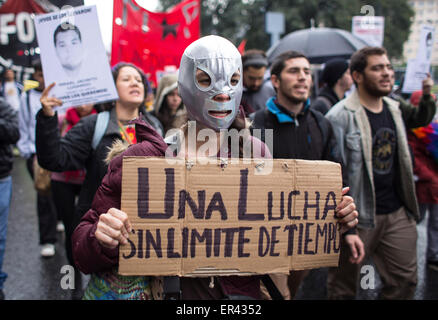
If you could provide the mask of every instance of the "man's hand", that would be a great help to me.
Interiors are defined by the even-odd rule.
[[[356,206],[352,197],[344,195],[349,191],[349,187],[347,187],[342,189],[342,199],[336,209],[336,217],[339,218],[339,222],[341,226],[340,230],[341,234],[354,227],[358,224],[358,213],[356,210]]]
[[[360,238],[357,234],[350,234],[345,236],[345,240],[350,249],[350,251],[351,255],[349,259],[350,263],[355,264],[360,264],[365,256],[364,244]]]
[[[44,89],[41,95],[40,100],[42,107],[44,115],[50,117],[55,115],[55,112],[53,111],[53,107],[62,105],[63,102],[55,97],[49,97],[49,92],[55,85],[55,83],[53,83]]]
[[[429,75],[428,73],[427,78],[425,78],[422,82],[422,91],[423,95],[430,95],[434,84],[433,78],[432,80],[430,73]]]
[[[99,216],[99,220],[95,234],[96,238],[102,246],[106,247],[111,249],[116,247],[120,244],[128,244],[127,240],[132,229],[126,213],[114,208],[110,208],[108,212]]]

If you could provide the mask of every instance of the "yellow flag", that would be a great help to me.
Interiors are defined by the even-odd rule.
[[[24,91],[27,91],[31,89],[37,88],[39,86],[39,82],[38,81],[30,80],[25,80],[24,83]]]

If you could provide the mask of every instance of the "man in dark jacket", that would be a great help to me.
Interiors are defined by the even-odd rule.
[[[263,51],[255,49],[245,51],[242,57],[243,75],[243,92],[241,104],[244,108],[245,114],[250,114],[261,109],[265,109],[266,101],[272,96],[276,94],[269,79],[264,78],[268,64],[268,61],[266,55]]]
[[[313,160],[326,160],[340,162],[340,159],[336,153],[336,140],[330,123],[321,113],[310,108],[309,97],[312,81],[309,61],[302,53],[290,51],[282,54],[275,60],[271,68],[271,80],[277,95],[268,100],[266,109],[258,111],[250,117],[253,121],[253,128],[268,129],[273,129],[273,148],[271,152],[274,158]],[[301,281],[307,273],[303,271],[294,271],[288,279],[284,276],[271,276],[280,291],[286,299],[293,298]],[[357,258],[359,262],[363,254],[363,250],[360,250]]]
[[[2,271],[3,260],[7,233],[7,223],[12,191],[12,179],[10,174],[12,170],[13,160],[12,145],[16,143],[19,138],[18,119],[16,111],[6,102],[6,100],[0,97],[0,300],[4,300],[3,285],[8,275]]]
[[[325,85],[311,106],[314,109],[319,111],[323,114],[327,113],[331,107],[345,97],[345,93],[350,89],[353,83],[349,70],[348,62],[344,59],[340,59],[333,59],[327,62],[322,73],[321,80]]]

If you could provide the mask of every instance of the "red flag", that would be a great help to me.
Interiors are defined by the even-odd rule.
[[[111,66],[122,61],[135,64],[145,72],[150,80],[157,84],[157,78],[168,68],[179,68],[180,61],[185,48],[200,37],[200,0],[185,0],[177,5],[170,11],[163,13],[150,12],[137,5],[134,0],[125,1],[121,0],[114,0],[113,31],[111,61]]]
[[[245,40],[244,38],[238,47],[238,51],[239,51],[241,55],[243,55],[245,51],[245,47],[247,42],[246,38]]]
[[[29,13],[45,13],[45,10],[32,0],[18,1],[9,0],[1,6],[0,11],[1,14],[6,13],[31,12]]]

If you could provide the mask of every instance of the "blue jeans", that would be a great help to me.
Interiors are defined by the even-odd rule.
[[[8,217],[10,207],[12,191],[12,176],[0,179],[0,289],[3,289],[3,285],[8,275],[2,271],[3,261],[4,254],[5,250],[7,231],[7,227]]]

